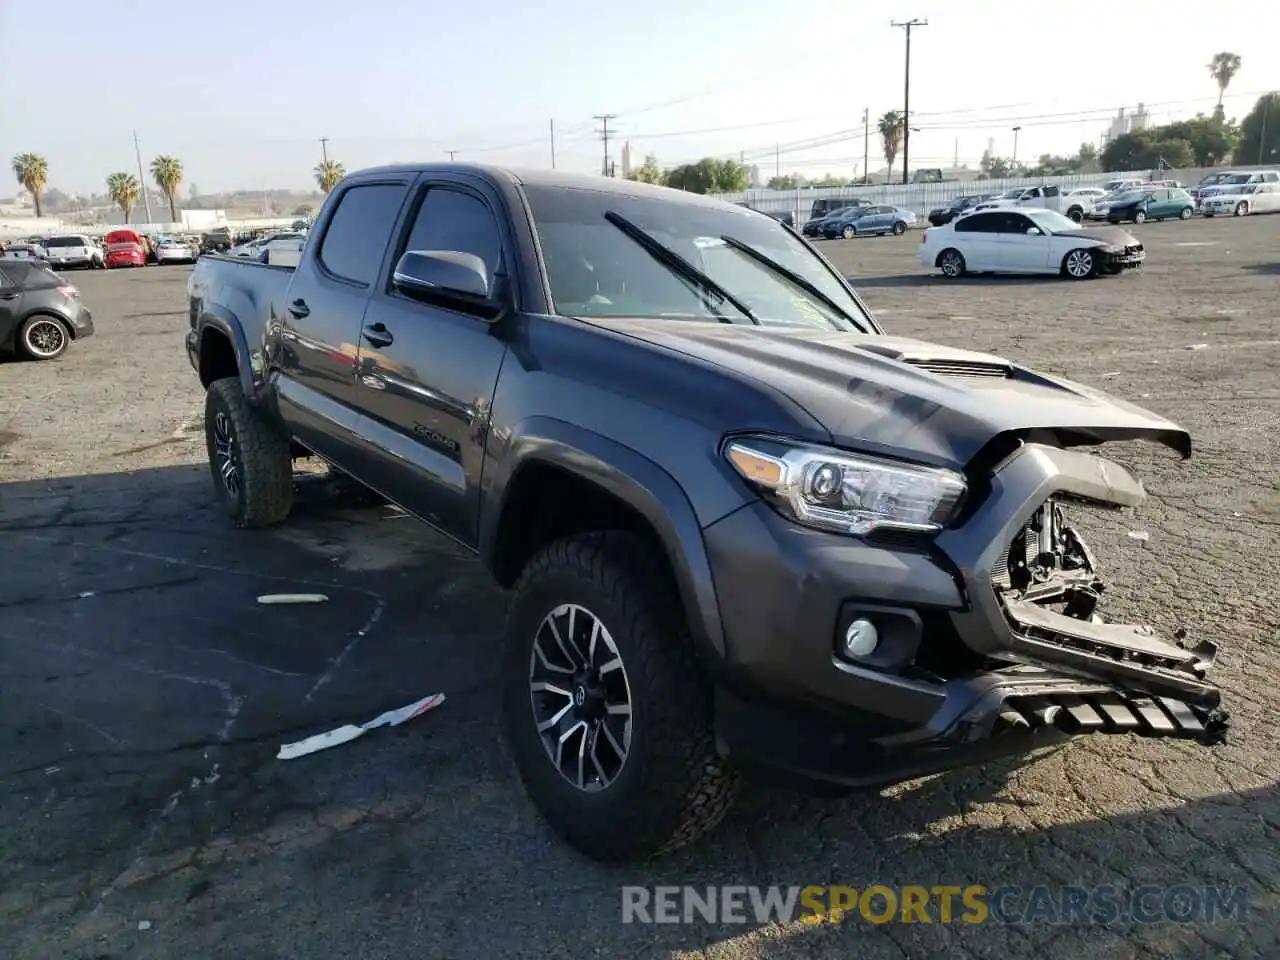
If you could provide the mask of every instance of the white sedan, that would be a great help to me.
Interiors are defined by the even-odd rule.
[[[198,250],[188,241],[172,237],[159,238],[155,246],[156,260],[157,264],[170,263],[192,263],[198,258]]]
[[[1227,215],[1244,216],[1249,214],[1280,211],[1280,184],[1270,183],[1239,184],[1202,198],[1201,211],[1204,216]]]
[[[949,278],[959,278],[967,273],[1060,274],[1075,279],[1087,279],[1102,274],[1112,274],[1140,266],[1145,260],[1144,246],[1125,229],[1113,226],[1085,227],[1056,212],[1037,209],[990,209],[967,214],[942,227],[931,227],[924,232],[918,253],[922,266],[938,269]]]

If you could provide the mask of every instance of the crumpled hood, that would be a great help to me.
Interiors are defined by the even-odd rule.
[[[1192,450],[1189,434],[1175,424],[1141,408],[1071,381],[1039,374],[995,356],[903,338],[814,329],[785,329],[666,320],[584,318],[584,322],[700,359],[765,384],[785,394],[821,424],[839,446],[961,469],[994,438],[1009,433],[1025,436],[1051,430],[1064,445],[1091,444],[1124,439],[1145,439],[1163,443],[1188,458]],[[750,429],[747,418],[739,426]]]

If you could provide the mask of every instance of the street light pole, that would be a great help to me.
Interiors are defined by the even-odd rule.
[[[1016,168],[1018,151],[1018,135],[1021,129],[1021,126],[1013,126],[1012,131],[1014,136],[1013,147],[1012,163]]]
[[[911,32],[913,27],[929,25],[927,19],[914,19],[904,22],[891,21],[891,26],[903,28],[905,32],[905,60],[903,126],[903,184],[909,183],[909,142],[910,136],[909,119]]]

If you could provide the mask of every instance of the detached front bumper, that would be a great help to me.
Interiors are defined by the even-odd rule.
[[[717,665],[717,731],[723,751],[745,762],[788,771],[803,778],[852,786],[889,782],[1034,748],[1079,733],[1116,733],[1220,743],[1229,725],[1217,687],[1204,678],[1217,652],[1210,642],[1192,648],[1163,639],[1147,628],[1103,623],[1092,612],[1063,614],[1037,599],[1062,586],[1088,596],[1089,571],[1066,571],[1028,589],[1012,589],[1007,573],[1012,547],[1024,543],[1034,519],[1066,498],[1113,506],[1134,506],[1145,497],[1140,483],[1118,464],[1093,455],[1027,443],[995,470],[981,503],[959,528],[941,533],[932,543],[874,543],[798,529],[762,502],[743,508],[705,530],[728,646],[727,658]],[[881,639],[873,654],[859,661],[842,655],[840,640],[853,619],[870,620]]]

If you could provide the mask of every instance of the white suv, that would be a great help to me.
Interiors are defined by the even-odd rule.
[[[60,235],[51,237],[43,243],[46,258],[51,267],[60,268],[80,267],[98,269],[104,266],[103,252],[87,235]]]

